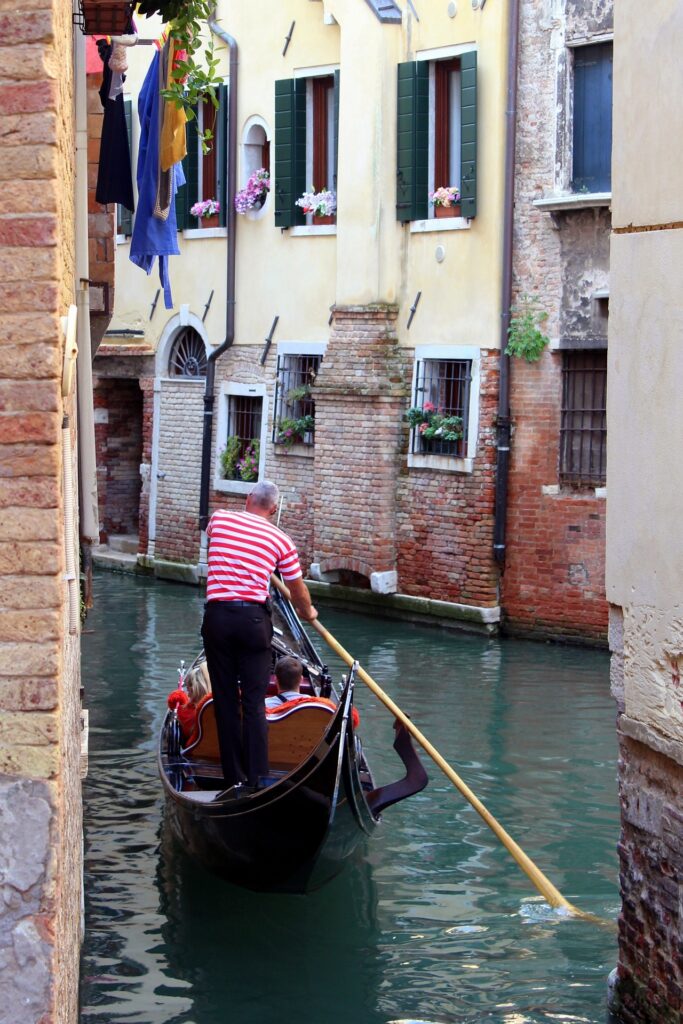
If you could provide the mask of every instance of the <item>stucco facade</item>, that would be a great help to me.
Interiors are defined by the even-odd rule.
[[[683,1010],[683,974],[680,943],[683,888],[683,720],[680,677],[683,642],[680,581],[683,568],[678,524],[683,488],[673,455],[683,443],[683,420],[676,390],[681,370],[680,268],[683,260],[683,130],[680,100],[683,84],[679,48],[683,27],[683,12],[675,0],[665,0],[650,11],[644,22],[639,4],[627,0],[615,5],[614,176],[608,417],[610,436],[622,441],[610,446],[608,466],[607,596],[610,603],[613,689],[618,709],[622,827],[620,843],[622,899],[614,1007],[627,1024],[680,1021]],[[653,175],[648,189],[640,188],[632,172],[645,153]],[[636,66],[644,46],[656,59]]]
[[[218,458],[226,442],[226,408],[232,391],[246,388],[263,399],[261,474],[279,481],[285,498],[281,522],[298,542],[306,566],[332,582],[343,577],[367,587],[379,573],[383,585],[404,594],[432,597],[494,612],[498,607],[498,575],[492,556],[495,404],[499,344],[507,12],[500,4],[481,10],[459,4],[454,16],[440,4],[418,21],[409,8],[382,21],[371,4],[354,0],[321,3],[299,0],[277,8],[218,4],[218,19],[239,45],[237,186],[249,176],[245,142],[251,125],[263,127],[275,166],[275,81],[339,72],[336,224],[301,224],[282,229],[273,223],[278,179],[262,210],[237,217],[235,342],[217,361],[209,507],[242,502],[247,485],[222,481]],[[174,310],[163,310],[155,274],[148,279],[127,259],[129,242],[121,239],[117,251],[117,294],[114,318],[94,366],[102,380],[125,379],[121,359],[134,368],[145,394],[139,538],[142,559],[162,573],[168,560],[200,567],[204,556],[197,524],[201,446],[202,394],[197,382],[169,378],[169,357],[180,329],[193,327],[210,353],[225,337],[226,229],[180,232],[181,255],[170,260]],[[458,60],[466,52],[477,52],[477,216],[441,221],[427,216],[402,224],[397,218],[397,66],[406,61]],[[464,352],[473,374],[469,441],[460,459],[414,458],[404,414],[413,399],[415,359],[454,359]],[[278,356],[295,351],[324,353],[315,384],[315,446],[272,443]],[[131,58],[131,100],[152,56],[149,48],[137,47]],[[277,325],[263,363],[260,359],[276,316]],[[142,35],[152,36],[157,28],[145,21]],[[292,21],[296,22],[286,53],[282,53]]]

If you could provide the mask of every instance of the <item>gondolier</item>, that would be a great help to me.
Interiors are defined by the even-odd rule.
[[[294,606],[301,618],[310,622],[318,616],[304,582],[295,545],[290,538],[270,521],[278,508],[279,492],[274,482],[262,481],[255,486],[247,498],[245,512],[217,510],[211,518],[206,531],[209,540],[207,594],[202,630],[208,669],[214,695],[217,729],[226,788],[241,783],[256,787],[268,768],[268,747],[264,700],[270,674],[272,629],[268,596],[271,573],[278,570],[290,589]]]

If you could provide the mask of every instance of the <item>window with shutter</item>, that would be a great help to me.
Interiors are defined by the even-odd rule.
[[[303,211],[294,204],[306,187],[306,79],[288,79],[275,81],[275,178],[274,182],[275,214],[275,226],[283,227],[304,223]]]
[[[609,42],[576,48],[574,58],[573,157],[572,191],[606,192],[611,190],[612,100],[612,79],[613,45]]]
[[[477,146],[476,51],[441,60],[408,62],[398,66],[397,220],[405,222],[425,219],[435,213],[429,201],[429,193],[439,188],[457,186],[461,194],[461,215],[470,218],[476,216],[476,150]]]
[[[183,167],[186,183],[176,194],[176,210],[178,230],[195,229],[204,226],[201,219],[190,214],[191,207],[200,200],[215,199],[220,203],[219,224],[224,227],[226,223],[227,182],[227,135],[228,85],[219,84],[217,92],[218,108],[207,97],[195,110],[195,117],[186,123],[186,136],[187,154],[183,161]],[[200,137],[207,130],[211,131],[213,137],[208,152],[204,153]]]

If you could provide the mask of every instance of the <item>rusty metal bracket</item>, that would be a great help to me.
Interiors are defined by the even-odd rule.
[[[206,317],[210,308],[214,294],[214,289],[212,289],[204,310],[202,317],[202,322],[205,322]]]
[[[269,333],[265,339],[265,343],[259,361],[261,366],[264,366],[271,345],[275,329],[279,320],[279,315],[276,315],[274,319]]]
[[[292,37],[295,25],[295,21],[292,21],[288,35],[286,36],[285,43],[282,53],[283,58],[285,56],[290,42]]]
[[[410,315],[407,322],[407,329],[410,329],[415,313],[421,297],[421,291],[418,291],[413,304],[410,308]]]

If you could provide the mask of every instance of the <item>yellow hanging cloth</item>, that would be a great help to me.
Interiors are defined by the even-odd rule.
[[[177,107],[173,101],[164,100],[163,118],[160,142],[160,162],[162,171],[166,171],[184,158],[187,152],[185,127],[187,116],[183,107]],[[170,42],[170,50],[168,67],[167,88],[171,85],[173,80],[172,76],[174,67],[178,59],[185,59],[185,51],[181,49],[177,40],[171,35]]]

